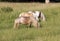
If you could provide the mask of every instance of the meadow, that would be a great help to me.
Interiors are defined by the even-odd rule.
[[[4,2],[0,2],[0,41],[60,41],[60,3],[51,3],[47,4],[41,3],[12,3]],[[33,28],[35,27],[29,28],[27,28],[26,25],[21,25],[20,24],[19,29],[15,29],[13,28],[14,22],[14,20],[18,17],[21,12],[31,11],[29,10],[36,11],[34,10],[42,11],[46,17],[46,21],[44,22],[42,21],[40,22],[41,26],[39,29]]]

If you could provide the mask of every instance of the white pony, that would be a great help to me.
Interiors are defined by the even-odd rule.
[[[19,24],[23,24],[28,25],[31,27],[31,25],[32,25],[37,28],[41,27],[40,26],[40,25],[37,20],[33,17],[28,16],[30,17],[22,16],[20,17],[16,19],[15,18],[14,24],[14,28],[18,28]]]

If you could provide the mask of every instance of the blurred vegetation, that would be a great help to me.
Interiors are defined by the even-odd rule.
[[[3,7],[1,8],[2,12],[10,12],[14,10],[10,7]]]

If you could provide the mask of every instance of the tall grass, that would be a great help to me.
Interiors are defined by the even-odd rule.
[[[0,41],[60,41],[60,6],[59,5],[60,3],[55,3],[57,4],[53,3],[54,4],[50,3],[52,4],[47,4],[33,3],[0,3],[1,4],[3,5],[0,5]],[[14,21],[18,16],[21,12],[28,11],[30,10],[34,11],[37,10],[42,11],[44,13],[46,17],[46,22],[42,22],[42,20],[40,23],[42,27],[38,29],[34,28],[35,27],[29,28],[28,29],[25,25],[21,25],[20,24],[19,29],[13,29]],[[1,10],[2,7],[10,7],[14,10],[11,12],[6,12]]]

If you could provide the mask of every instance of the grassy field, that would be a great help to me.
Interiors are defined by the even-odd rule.
[[[47,4],[41,3],[8,3],[0,2],[0,41],[60,41],[60,3],[51,3]],[[34,11],[37,10],[41,11],[45,14],[46,18],[46,22],[40,22],[40,23],[42,27],[38,29],[34,28],[35,27],[29,28],[27,29],[26,25],[21,25],[20,24],[19,29],[13,29],[14,20],[16,19],[21,12],[25,12],[30,10]],[[9,7],[13,9],[13,11],[9,12],[5,12],[8,10],[4,10],[7,8],[5,7]],[[4,9],[2,11],[2,8],[6,8]]]

